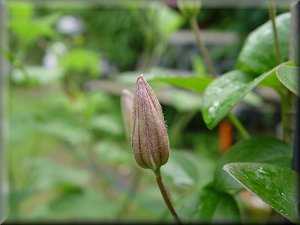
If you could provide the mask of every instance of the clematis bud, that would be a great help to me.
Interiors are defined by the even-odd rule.
[[[132,117],[133,105],[133,95],[129,90],[125,89],[122,90],[121,99],[121,107],[123,118],[124,123],[126,132],[127,140],[130,140],[131,130]]]
[[[161,107],[159,102],[155,94],[151,88],[141,74],[137,79],[135,91],[134,96],[133,115],[132,120],[132,134],[131,138],[132,142],[132,147],[136,161],[142,167],[152,169],[154,172],[167,162],[169,157],[169,141],[167,131],[165,124]]]

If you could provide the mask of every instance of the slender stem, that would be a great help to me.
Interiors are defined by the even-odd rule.
[[[239,132],[241,136],[245,139],[246,139],[250,138],[250,134],[248,132],[239,120],[234,114],[230,113],[228,115],[229,120],[232,122],[235,127]]]
[[[171,202],[164,185],[162,181],[160,170],[160,167],[158,170],[154,171],[154,172],[156,176],[156,180],[160,190],[163,198],[170,212],[174,218],[177,223],[178,224],[182,224],[182,223],[177,214]]]
[[[196,16],[195,16],[190,19],[190,24],[195,34],[196,38],[197,45],[200,51],[204,58],[205,62],[208,67],[209,71],[213,77],[216,77],[217,74],[212,62],[212,61],[208,53],[208,51],[200,35],[200,31],[198,27]]]
[[[289,144],[291,146],[293,146],[294,142],[295,134],[296,125],[295,127],[296,121],[297,101],[297,97],[287,89],[285,87],[284,90],[281,94],[281,109],[282,115],[281,113],[282,121],[282,136],[283,140]],[[299,51],[299,44],[298,46],[299,34],[295,31],[294,33],[292,30],[291,34],[289,46],[290,51],[289,54],[289,60],[292,61],[297,61],[297,58],[295,52]],[[291,27],[296,27],[299,23],[299,16],[300,12],[298,7],[294,6],[291,10]]]
[[[273,4],[273,0],[269,0],[269,16],[271,20],[272,24],[273,34],[274,38],[275,54],[276,63],[277,65],[280,64],[281,60],[279,44],[278,35],[276,24],[275,17],[275,9]]]

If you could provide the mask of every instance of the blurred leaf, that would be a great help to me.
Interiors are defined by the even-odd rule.
[[[11,76],[12,81],[16,83],[24,83],[28,82],[28,79],[32,81],[34,81],[38,84],[42,85],[54,83],[59,81],[63,74],[61,69],[57,68],[51,68],[51,69],[40,66],[28,66],[24,67],[24,70],[14,69]]]
[[[89,134],[84,130],[79,127],[72,125],[67,122],[59,120],[58,119],[54,120],[47,119],[48,121],[44,123],[39,124],[38,129],[41,132],[55,137],[60,140],[68,143],[74,145],[80,144],[88,142],[89,138]]]
[[[33,17],[34,13],[34,8],[32,4],[28,2],[17,2],[19,3],[8,2],[9,16],[10,14],[11,20],[27,20]]]
[[[88,184],[89,180],[91,179],[90,174],[83,169],[70,167],[47,159],[32,159],[30,163],[31,163],[33,171],[32,172],[33,180],[31,184],[34,188],[34,189],[46,191],[55,188],[62,187],[67,184],[73,186],[79,187],[83,187]]]
[[[202,77],[196,76],[194,77],[156,77],[155,80],[161,81],[179,87],[189,90],[190,90],[202,93],[205,89],[212,81],[212,79],[207,77]]]
[[[297,216],[296,210],[299,203],[296,185],[296,183],[298,176],[295,172],[288,168],[270,164],[262,163],[231,163],[224,166],[224,170],[244,186],[250,191],[255,194],[272,207],[279,213],[290,220],[294,222],[299,222],[299,218]]]
[[[275,57],[274,40],[272,26],[271,21],[266,22],[266,23],[259,27],[251,33],[249,35],[239,55],[238,60],[238,67],[240,70],[258,75],[263,73],[275,67],[276,66]],[[290,13],[285,13],[276,17],[276,24],[279,41],[280,50],[281,56],[281,61],[286,61],[288,58],[288,49],[290,33]]]
[[[155,24],[153,25],[157,26],[157,28],[161,36],[164,36],[164,38],[168,38],[173,32],[177,30],[183,21],[182,18],[179,13],[164,5],[156,4],[152,4],[153,8],[153,10],[158,13],[157,14],[155,18]]]
[[[204,63],[203,64],[202,58],[196,55],[192,58],[192,61],[193,71],[195,71],[197,75],[201,76],[205,76],[207,74]]]
[[[203,186],[208,183],[212,180],[212,175],[214,171],[215,167],[215,162],[208,158],[204,157],[200,158],[201,157],[195,157],[194,153],[183,151],[178,150],[174,151],[173,149],[170,154],[170,158],[167,164],[162,167],[162,173],[172,180],[175,185],[182,186],[195,186],[199,187]]]
[[[291,92],[298,96],[299,96],[299,67],[285,65],[283,64],[277,68],[276,73],[278,77],[278,78],[284,86],[288,88]]]
[[[21,19],[11,20],[9,23],[9,27],[17,36],[20,42],[24,43],[25,44],[30,44],[37,40],[38,38],[45,37],[51,37],[55,35],[55,31],[53,27],[54,23],[59,19],[60,15],[61,14],[51,14],[49,15],[37,18],[27,19]]]
[[[112,135],[119,136],[123,135],[124,131],[123,128],[122,123],[119,119],[112,115],[106,114],[102,114],[104,115],[99,115],[94,117],[91,121],[90,124],[91,128],[101,131],[105,132]]]
[[[187,112],[195,110],[200,110],[201,108],[201,96],[196,95],[186,92],[184,92],[174,91],[171,97],[171,104],[179,111],[183,112]]]
[[[118,144],[112,141],[108,140],[102,140],[95,144],[94,149],[95,153],[96,152],[100,159],[106,162],[111,163],[126,163],[131,162],[131,158],[132,156],[131,151],[130,153],[126,147],[126,149],[122,149]]]
[[[97,191],[90,189],[85,189],[84,191],[78,192],[73,192],[64,194],[60,199],[50,205],[50,216],[54,218],[58,219],[87,220],[85,219],[92,220],[110,220],[114,219],[116,211],[116,207],[113,201],[105,199],[104,195],[101,191]]]
[[[290,147],[284,142],[276,138],[270,137],[254,137],[240,142],[239,142],[230,148],[228,152],[224,154],[218,164],[215,172],[214,181],[215,188],[220,191],[238,191],[241,189],[241,185],[234,180],[227,174],[221,169],[225,164],[233,162],[261,162],[270,163],[286,167],[291,167],[291,156],[292,152]]]
[[[72,49],[66,54],[62,60],[62,65],[66,70],[70,71],[83,73],[87,73],[94,76],[100,75],[100,56],[94,52],[89,50],[81,49]]]
[[[233,196],[225,193],[215,191],[214,189],[209,187],[205,187],[200,193],[198,199],[198,203],[196,213],[194,217],[202,222],[220,222],[225,223],[223,222],[229,223],[229,222],[233,223],[240,222],[240,214],[238,206]]]

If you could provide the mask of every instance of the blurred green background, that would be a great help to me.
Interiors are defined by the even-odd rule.
[[[171,221],[154,179],[154,175],[149,171],[138,168],[126,137],[120,106],[120,95],[122,88],[133,89],[136,77],[140,73],[144,73],[146,79],[155,76],[180,73],[184,74],[201,75],[206,74],[207,70],[199,53],[191,33],[190,27],[174,4],[150,4],[142,7],[134,4],[106,5],[90,5],[83,3],[75,6],[47,5],[36,5],[29,3],[11,3],[7,1],[8,10],[9,48],[5,54],[10,64],[9,77],[8,115],[9,123],[8,161],[9,197],[9,215],[7,221],[71,221],[75,220],[94,221]],[[209,131],[205,126],[200,113],[199,96],[153,81],[151,85],[159,94],[168,128],[172,151],[170,161],[161,169],[179,214],[182,218],[190,219],[197,190],[211,182],[213,173],[221,154],[217,129]],[[232,68],[244,41],[249,32],[268,20],[268,11],[264,8],[207,8],[203,7],[197,17],[200,29],[210,34],[205,40],[215,65],[220,74]],[[250,132],[274,134],[274,123],[277,113],[276,104],[270,104],[270,109],[260,127],[256,126]],[[252,214],[259,219],[270,212],[262,210]],[[246,126],[251,129],[251,123],[245,118]]]

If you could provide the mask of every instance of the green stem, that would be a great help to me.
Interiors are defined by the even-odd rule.
[[[192,28],[194,33],[195,33],[197,45],[201,53],[202,54],[206,64],[209,70],[209,71],[213,77],[216,77],[217,74],[212,62],[212,61],[208,53],[208,51],[203,41],[202,40],[200,33],[200,31],[198,27],[196,16],[195,16],[190,19],[190,24]]]
[[[229,119],[235,127],[239,132],[241,136],[245,139],[246,139],[250,138],[250,134],[248,132],[239,120],[234,114],[230,113],[229,112],[228,117]]]
[[[161,175],[160,168],[158,170],[154,171],[156,178],[157,183],[161,192],[163,198],[171,214],[174,218],[177,223],[178,224],[182,224],[182,223],[177,214],[171,202],[164,185],[162,181]]]
[[[278,36],[277,28],[275,18],[275,9],[273,4],[273,0],[269,0],[269,16],[271,20],[272,24],[273,34],[274,38],[275,56],[277,66],[279,63],[280,65],[281,60],[281,56],[280,52]]]

